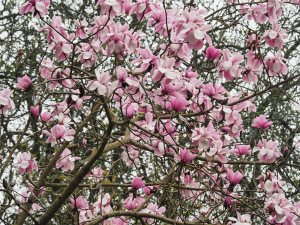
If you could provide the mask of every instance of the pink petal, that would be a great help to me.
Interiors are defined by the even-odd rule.
[[[9,104],[9,100],[7,98],[0,96],[0,103],[1,105],[5,105],[5,106]]]
[[[27,161],[21,161],[20,166],[21,168],[25,169],[29,166],[29,162]]]
[[[40,2],[36,2],[35,6],[38,11],[42,13],[46,11],[47,9],[45,5],[43,4],[45,3]]]

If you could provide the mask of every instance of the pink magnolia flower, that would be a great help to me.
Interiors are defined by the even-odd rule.
[[[119,81],[121,83],[125,82],[126,78],[127,80],[128,75],[127,71],[124,67],[118,66],[116,69],[116,74]]]
[[[111,17],[112,16],[119,15],[121,13],[122,9],[121,1],[115,0],[97,0],[96,2],[96,6],[101,6],[101,12],[104,13],[110,12]]]
[[[138,48],[140,44],[140,32],[133,32],[133,29],[130,29],[129,24],[125,23],[126,24],[122,24],[119,22],[110,21],[107,26],[106,24],[107,18],[106,19],[104,32],[100,32],[98,35],[101,42],[106,44],[105,46],[101,44],[101,52],[106,55],[111,56],[114,52],[118,58],[122,60],[127,53],[132,53],[136,51],[136,48]],[[100,23],[104,21],[98,21],[95,23]],[[101,9],[103,8],[101,4]],[[107,10],[110,11],[112,10]]]
[[[163,207],[160,207],[156,204],[152,203],[149,203],[147,207],[147,208],[142,210],[143,213],[153,214],[156,215],[163,216],[163,214],[166,210],[166,208],[162,206]],[[147,222],[145,223],[152,224],[154,223],[154,219],[146,218],[142,218]]]
[[[42,132],[48,136],[48,138],[46,141],[46,143],[51,143],[51,147],[52,145],[53,147],[57,140],[61,140],[62,139],[66,141],[70,141],[74,139],[75,130],[71,129],[67,129],[64,125],[58,124],[51,128],[50,132],[46,130],[42,130],[44,131]]]
[[[173,79],[163,78],[161,82],[161,85],[162,93],[167,95],[168,94],[172,94],[183,89],[183,82],[181,80],[177,79]]]
[[[225,114],[225,125],[237,125],[237,126],[243,123],[242,120],[241,113],[240,115],[240,111],[237,107],[237,109],[233,107],[232,108],[228,107],[224,107],[223,110]]]
[[[167,148],[168,149],[166,144],[162,141],[157,140],[153,140],[151,145],[154,149],[154,154],[160,157],[161,157],[167,152]]]
[[[122,160],[126,163],[126,165],[131,167],[134,166],[138,166],[140,165],[139,156],[140,152],[132,146],[131,145],[126,147],[128,148],[122,152],[121,155]]]
[[[75,209],[74,208],[81,210],[83,209],[87,209],[89,208],[87,200],[82,196],[80,196],[75,199],[71,197],[70,200],[70,202],[71,208]]]
[[[137,17],[140,21],[143,18],[144,14],[148,13],[150,10],[150,4],[151,6],[150,2],[152,1],[148,0],[136,0],[137,4],[134,4],[132,8],[131,8],[129,13],[131,13],[129,14],[136,13],[137,15]]]
[[[68,34],[64,27],[62,20],[63,19],[59,16],[53,16],[52,19],[51,24],[40,28],[39,31],[46,31],[47,33],[47,40],[48,44],[53,43],[58,43],[60,42],[65,43],[68,38]],[[49,59],[46,59],[46,61],[49,61]]]
[[[166,30],[166,26],[163,25],[166,24],[166,18],[165,13],[161,5],[151,3],[149,8],[152,10],[149,13],[150,18],[149,19],[147,25],[148,27],[153,26],[155,27],[155,31],[160,34],[166,37],[168,31]],[[168,9],[166,12],[168,15],[168,24],[169,24],[173,23],[171,21],[173,17],[173,11],[172,11]]]
[[[94,203],[93,206],[95,210],[95,212],[100,214],[101,213],[102,215],[112,212],[112,208],[110,204],[111,199],[111,195],[110,197],[109,193],[105,193],[102,197],[101,195],[97,202]]]
[[[218,100],[223,100],[224,98],[224,94],[227,92],[223,86],[219,84],[208,83],[208,84],[203,85],[202,90],[203,93],[208,96]]]
[[[80,38],[80,39],[84,39],[87,38],[86,31],[86,29],[84,29],[88,26],[88,22],[85,20],[81,21],[77,20],[74,20],[74,24],[75,23],[77,28],[76,31],[76,36]]]
[[[116,89],[118,85],[118,81],[110,82],[111,78],[111,74],[110,76],[109,73],[100,73],[99,69],[95,71],[97,79],[97,80],[90,81],[88,85],[88,89],[92,91],[97,90],[98,94],[101,95],[109,95]]]
[[[79,157],[73,157],[71,152],[70,150],[66,148],[61,154],[59,158],[56,163],[56,168],[60,168],[64,171],[72,171],[74,168],[75,164],[74,162],[79,159],[81,158]]]
[[[215,142],[220,139],[220,137],[212,122],[209,122],[207,126],[208,127],[201,127],[194,130],[193,131],[192,136],[192,140],[198,143],[198,149],[201,151],[205,151],[212,147],[212,143]]]
[[[241,215],[238,211],[237,214],[237,218],[231,217],[227,218],[235,223],[232,224],[235,225],[250,225],[252,224],[251,219],[251,215],[249,214],[245,214]]]
[[[171,102],[171,106],[173,111],[174,110],[178,112],[183,111],[186,107],[188,103],[188,102],[185,97],[181,96],[183,95],[179,95],[176,97],[172,97]]]
[[[98,167],[94,168],[89,172],[87,176],[92,179],[96,182],[101,182],[99,181],[103,180],[103,169],[102,171],[101,167]]]
[[[243,5],[241,10],[240,12],[241,14],[245,14],[247,19],[250,20],[252,20],[253,19],[256,23],[263,24],[267,22],[268,21],[268,17],[267,4],[263,3],[258,3],[260,4],[256,4],[251,7],[248,6],[250,5]]]
[[[239,67],[239,65],[243,60],[243,56],[239,53],[232,54],[229,49],[225,49],[224,51],[223,49],[223,59],[221,60],[220,61],[218,65],[218,70],[220,74],[224,76],[226,80],[230,81],[240,76],[241,71]]]
[[[180,179],[183,185],[188,188],[194,188],[196,189],[200,187],[200,183],[196,181],[196,179],[190,175],[190,171],[184,171],[180,177]],[[199,191],[186,189],[182,189],[180,192],[180,193],[184,199],[192,200],[196,200],[199,197],[200,193]]]
[[[137,73],[143,72],[147,70],[151,70],[153,68],[157,68],[158,62],[159,57],[154,55],[152,51],[148,48],[142,49],[144,48],[138,48],[136,51],[139,57],[139,58],[133,60],[132,63],[139,65],[139,67],[133,71]]]
[[[30,108],[30,112],[35,119],[39,119],[38,118],[40,114],[40,106],[38,105],[36,106],[31,106]]]
[[[58,124],[59,124],[63,125],[68,126],[68,125],[71,121],[70,117],[68,115],[70,111],[69,108],[70,107],[67,102],[66,100],[62,102],[49,103],[51,104],[54,108],[51,114],[52,114],[52,117],[58,120]]]
[[[177,43],[175,44],[171,44],[169,48],[167,45],[163,44],[161,46],[162,49],[166,49],[167,55],[172,56],[176,55],[182,59],[186,61],[190,60],[190,58],[192,50],[187,43],[185,43],[178,45]],[[174,37],[174,42],[176,42],[177,37]],[[178,61],[177,62],[178,65],[182,62]],[[179,39],[178,41],[180,41]]]
[[[67,42],[65,39],[64,40],[50,46],[49,50],[54,50],[56,58],[60,62],[65,60],[68,59],[71,54],[73,50],[73,45],[68,43]],[[71,39],[73,38],[68,38]]]
[[[56,68],[50,59],[44,59],[41,64],[40,70],[40,74],[43,79],[49,83],[48,86],[49,89],[52,90],[58,86],[62,86],[66,88],[73,88],[75,84],[75,81],[72,79],[70,79],[70,69],[68,68],[66,68],[63,70],[59,68]]]
[[[40,116],[41,116],[42,121],[46,122],[50,120],[51,118],[51,114],[48,112],[42,112]]]
[[[191,162],[193,160],[197,157],[197,155],[192,153],[188,150],[185,147],[184,149],[180,149],[179,152],[179,154],[176,154],[175,157],[176,160],[181,162],[185,164]]]
[[[232,197],[228,196],[226,196],[224,202],[225,209],[226,207],[230,207],[232,204]]]
[[[75,37],[75,33],[68,34],[67,32],[63,27],[63,25],[60,17],[53,17],[52,19],[51,26],[45,26],[40,28],[39,30],[42,31],[47,31],[47,39],[49,44],[50,44],[48,49],[54,51],[56,59],[61,62],[67,59],[73,51],[74,50],[74,46],[72,43]]]
[[[25,190],[21,192],[19,197],[19,201],[22,203],[24,203],[28,202],[28,201],[30,197],[30,191],[31,193],[34,191],[30,190]],[[33,203],[30,210],[28,211],[31,213],[33,213],[42,209],[42,208],[39,204],[35,203]],[[19,212],[23,211],[20,209],[18,209]],[[29,189],[32,189],[32,187],[29,187]]]
[[[229,151],[228,149],[223,147],[223,142],[221,140],[217,140],[212,143],[213,144],[208,150],[206,153],[206,157],[208,160],[212,160],[214,159],[220,161],[222,163],[226,163],[228,160],[227,153],[228,155]]]
[[[258,145],[254,149],[254,150],[259,152],[258,155],[259,160],[262,162],[272,163],[276,161],[282,154],[278,149],[278,143],[279,142],[270,140],[268,141],[264,139],[260,141],[259,141]]]
[[[91,43],[81,43],[82,49],[81,47],[81,52],[78,58],[83,65],[87,67],[92,67],[96,60],[96,52],[97,54],[100,50],[99,45],[100,47],[100,42],[98,41],[92,40]]]
[[[211,26],[204,23],[204,21],[203,16],[207,13],[206,11],[202,9],[203,10],[193,11],[189,12],[185,11],[184,14],[187,18],[185,19],[189,22],[188,23],[183,25],[187,28],[183,31],[181,35],[185,34],[188,45],[188,47],[194,49],[198,50],[202,48],[204,44],[204,40],[206,40],[210,45],[211,43],[211,39],[207,33],[210,29],[211,31]],[[194,16],[196,17],[194,18],[190,18]],[[193,14],[195,15],[190,15]]]
[[[262,190],[269,194],[274,192],[278,192],[279,193],[283,191],[282,187],[283,185],[282,179],[280,175],[279,174],[275,174],[271,172],[268,171],[266,175],[260,175],[260,176],[256,178],[259,182],[259,183],[258,187]]]
[[[153,186],[147,186],[143,188],[144,193],[145,195],[149,195],[156,192],[159,188],[159,185],[155,185]]]
[[[20,174],[30,173],[34,170],[38,171],[38,167],[37,163],[33,157],[32,159],[30,152],[24,152],[19,154],[18,153],[16,164],[18,167]]]
[[[275,23],[272,26],[272,30],[270,30],[266,31],[264,35],[263,34],[263,38],[265,38],[267,44],[272,47],[279,49],[282,49],[285,42],[288,36],[287,35],[285,31],[286,30],[282,30],[280,25]]]
[[[268,14],[268,18],[270,23],[273,23],[277,21],[279,16],[283,15],[282,14],[282,6],[284,2],[283,0],[268,0],[267,6]]]
[[[139,105],[138,104],[134,102],[133,103],[131,102],[127,102],[129,103],[125,103],[123,106],[122,110],[124,115],[128,117],[128,118],[132,118],[136,113],[139,107]]]
[[[67,59],[73,51],[74,50],[74,46],[72,43],[75,37],[75,33],[68,34],[63,25],[61,17],[55,15],[52,19],[51,25],[47,25],[43,27],[40,28],[39,31],[46,31],[47,33],[47,40],[49,45],[50,43],[48,50],[53,50],[55,54],[56,59],[59,61],[63,61]]]
[[[263,69],[263,63],[262,59],[260,59],[259,55],[258,57],[254,51],[248,51],[250,52],[246,53],[247,63],[246,63],[244,71],[242,72],[243,78],[243,80],[249,83],[257,83],[258,79],[258,75],[259,75],[262,73]]]
[[[90,96],[85,96],[83,92],[82,92],[78,89],[70,91],[75,94],[72,94],[67,97],[66,97],[65,101],[68,106],[68,107],[73,108],[77,110],[81,109],[83,106],[84,100],[86,100],[90,99]]]
[[[259,129],[265,129],[271,126],[273,123],[272,121],[268,121],[264,115],[261,115],[257,117],[253,120],[252,127]]]
[[[43,209],[39,204],[35,203],[33,203],[31,209],[33,212],[39,211],[39,210]]]
[[[281,56],[281,52],[279,51],[274,55],[271,54],[265,58],[265,63],[268,70],[270,76],[277,76],[280,74],[286,75],[288,72],[288,66],[283,62],[287,60],[282,57]]]
[[[30,78],[26,75],[25,75],[22,77],[17,79],[17,87],[21,89],[25,92],[28,91],[31,85],[31,83],[32,83]]]
[[[52,80],[56,78],[54,75],[55,70],[56,72],[56,67],[51,60],[52,59],[46,58],[42,60],[40,68],[39,67],[40,76],[47,81],[51,81],[48,87],[50,90],[54,89],[57,85],[58,82]]]
[[[142,127],[151,131],[154,131],[155,130],[155,126],[156,122],[157,121],[153,120],[153,113],[151,112],[147,112],[145,115],[145,121],[141,121],[140,123],[140,127],[141,125]]]
[[[240,183],[243,177],[243,176],[239,171],[233,172],[233,170],[229,169],[227,171],[227,178],[231,185],[234,186]]]
[[[249,154],[251,150],[250,145],[237,145],[235,149],[234,148],[234,153],[238,155],[245,155]]]
[[[270,216],[269,215],[268,221],[270,224],[274,224],[293,225],[298,225],[299,223],[299,216],[295,214],[296,210],[294,205],[287,199],[283,193],[273,193],[269,198],[265,200],[265,204],[264,209],[265,209],[269,212]]]
[[[218,59],[221,55],[221,50],[214,47],[214,46],[210,46],[206,49],[205,56],[208,60],[213,60]]]
[[[15,107],[14,103],[11,99],[10,97],[11,95],[11,90],[10,92],[9,88],[6,88],[1,91],[0,92],[0,114],[4,114],[5,113],[9,110],[12,111]]]
[[[195,71],[193,71],[192,67],[188,67],[184,72],[184,76],[189,79],[196,78],[199,76],[197,72]]]
[[[137,190],[145,186],[145,182],[143,181],[141,177],[137,177],[133,178],[133,179],[131,183],[133,189],[136,190]]]
[[[124,206],[127,210],[131,210],[135,209],[141,205],[144,201],[144,199],[138,196],[134,197],[132,193],[131,192],[127,198],[126,198],[124,202]]]
[[[21,203],[25,203],[28,202],[30,195],[27,189],[26,191],[22,191],[20,195],[20,201]]]
[[[20,7],[20,14],[26,14],[30,12],[31,12],[35,15],[41,14],[40,15],[42,16],[46,14],[48,14],[48,9],[50,4],[50,0],[29,0]]]

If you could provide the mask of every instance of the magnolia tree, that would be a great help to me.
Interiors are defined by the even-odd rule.
[[[67,224],[93,225],[168,224],[209,224],[246,225],[255,224],[300,225],[300,181],[299,102],[300,67],[299,62],[300,0],[222,0],[214,1],[190,0],[130,0],[62,1],[38,0],[22,1],[6,0],[1,4],[0,31],[1,48],[0,113],[1,122],[0,213],[1,224]]]

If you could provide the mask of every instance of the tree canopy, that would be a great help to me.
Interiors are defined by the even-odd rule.
[[[134,224],[231,225],[269,224],[280,225],[300,225],[300,127],[299,122],[300,46],[300,0],[172,0],[30,0],[26,1],[4,0],[0,4],[0,178],[0,224],[9,225],[35,224],[126,225]]]

